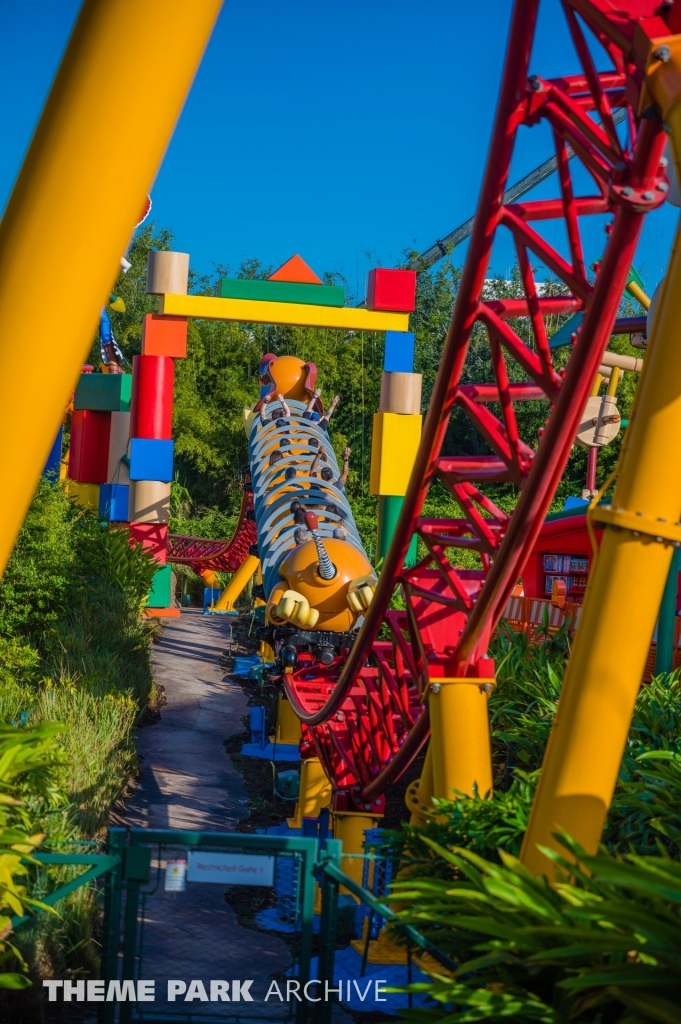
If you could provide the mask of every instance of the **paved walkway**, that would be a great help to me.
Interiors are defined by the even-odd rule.
[[[127,806],[126,824],[133,827],[234,831],[238,820],[247,816],[246,795],[240,775],[225,752],[224,739],[243,730],[242,717],[249,711],[242,690],[220,667],[219,657],[229,644],[229,623],[225,617],[204,617],[199,610],[186,609],[180,619],[171,619],[153,653],[155,679],[164,687],[167,704],[161,710],[161,721],[138,732],[138,750],[142,756],[140,781]],[[291,962],[288,948],[278,937],[241,927],[224,898],[224,888],[217,884],[189,883],[184,893],[165,893],[161,884],[159,891],[146,897],[141,978],[156,980],[156,1003],[139,1005],[140,1010],[206,1015],[281,1018],[283,1007],[263,1002],[273,973],[285,971]],[[165,1003],[166,984],[168,979],[202,980],[208,991],[210,980],[253,980],[254,1003]]]

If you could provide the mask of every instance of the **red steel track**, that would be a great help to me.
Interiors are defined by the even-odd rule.
[[[236,572],[249,554],[249,547],[258,541],[254,518],[247,514],[253,512],[253,493],[249,491],[243,494],[238,522],[230,540],[218,540],[172,535],[168,536],[167,560],[171,562],[189,564],[197,571],[201,569],[229,572]]]
[[[284,677],[285,690],[303,724],[303,749],[318,755],[335,787],[338,810],[376,799],[405,770],[430,735],[425,695],[430,678],[491,677],[494,667],[487,655],[488,642],[539,532],[567,460],[583,410],[614,323],[646,212],[662,203],[668,186],[661,160],[665,139],[661,122],[651,107],[639,118],[637,108],[649,38],[677,32],[671,7],[661,8],[649,0],[562,0],[568,27],[583,73],[546,80],[528,74],[539,0],[515,0],[499,103],[468,256],[424,427],[422,441],[397,531],[359,637],[343,661],[326,669],[309,663]],[[519,126],[550,123],[558,161],[557,197],[505,206],[502,201]],[[500,229],[511,232],[525,294],[523,299],[484,301],[483,292],[494,238]],[[565,371],[552,367],[544,317],[582,310],[585,314]],[[492,454],[449,457],[440,454],[453,407],[462,409],[484,438]],[[578,218],[605,214],[614,216],[596,279],[587,276]],[[484,324],[495,380],[478,386],[461,384],[475,324]],[[458,519],[430,519],[419,516],[433,479],[441,479],[462,511]],[[515,409],[520,401],[544,399],[548,418],[539,436],[520,438]],[[513,482],[521,491],[510,518],[478,489],[489,482]],[[570,145],[595,186],[591,195],[576,195],[565,145]],[[569,292],[552,298],[542,297],[530,260],[541,263]],[[458,548],[479,553],[481,570],[457,570],[448,555]],[[412,569],[402,568],[412,532],[417,532],[428,552]],[[585,30],[597,38],[613,68],[598,73],[587,45]],[[560,237],[554,222],[564,224],[567,258],[538,232],[543,222],[549,222],[548,237]],[[618,106],[627,110],[628,141],[621,144],[611,116]],[[510,323],[516,317],[531,327],[532,342],[528,345]],[[525,382],[509,383],[509,362],[519,368]]]

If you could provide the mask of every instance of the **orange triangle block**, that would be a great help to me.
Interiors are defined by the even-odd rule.
[[[287,261],[270,276],[268,280],[273,281],[322,285],[323,283],[317,275],[312,270],[300,256],[296,254]]]

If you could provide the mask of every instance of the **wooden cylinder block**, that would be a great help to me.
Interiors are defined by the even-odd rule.
[[[146,290],[148,294],[176,294],[187,295],[188,288],[189,254],[180,252],[149,250],[147,258]]]
[[[140,523],[167,523],[169,519],[171,483],[152,481],[134,481],[130,483],[129,502],[129,521]]]
[[[174,360],[167,356],[138,355],[133,357],[133,378],[131,404],[130,436],[134,438],[169,440],[172,436],[172,418],[174,371]]]
[[[390,412],[405,415],[417,415],[421,414],[422,374],[403,372],[390,372],[384,371],[382,375],[379,412]]]

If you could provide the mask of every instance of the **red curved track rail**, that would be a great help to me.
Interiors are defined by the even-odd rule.
[[[167,561],[191,565],[195,570],[204,569],[227,572],[236,572],[248,555],[250,546],[258,542],[255,523],[253,515],[253,492],[244,492],[241,504],[239,518],[234,532],[230,540],[217,540],[174,535],[168,535]]]
[[[568,28],[583,72],[545,80],[528,74],[539,0],[515,0],[498,108],[467,261],[423,432],[423,438],[397,530],[373,602],[356,643],[341,662],[326,669],[307,663],[283,678],[286,692],[303,724],[303,748],[319,756],[335,788],[337,810],[375,800],[407,767],[430,735],[425,693],[430,679],[467,676],[489,678],[494,668],[487,655],[488,641],[533,546],[563,472],[583,409],[611,333],[646,212],[663,202],[667,187],[662,158],[665,136],[654,108],[637,113],[649,39],[675,33],[673,7],[660,7],[647,0],[562,0]],[[556,197],[504,206],[502,202],[518,128],[545,120],[551,126],[558,162]],[[508,231],[515,245],[524,291],[523,299],[485,301],[484,288],[493,242],[498,231]],[[462,409],[484,438],[490,454],[450,457],[440,455],[453,407]],[[585,313],[565,371],[553,368],[544,317],[578,311]],[[606,248],[595,279],[587,274],[579,229],[582,217],[612,214]],[[477,323],[484,325],[495,379],[478,385],[462,384],[472,333]],[[459,518],[430,520],[419,515],[433,479],[441,480],[462,510]],[[547,418],[539,436],[521,438],[516,413],[518,402],[544,399]],[[480,490],[489,482],[513,482],[521,491],[510,518]],[[565,288],[566,294],[543,298],[531,262],[542,264]],[[410,538],[416,530],[428,553],[412,569],[402,569]],[[481,570],[456,570],[456,549],[470,549],[480,555]],[[588,194],[576,195],[572,169],[578,160],[593,183]],[[598,40],[608,71],[597,71],[587,37]],[[623,106],[627,131],[617,134],[611,113]],[[531,343],[524,341],[511,323],[516,318],[531,329]],[[556,222],[563,222],[565,255],[546,239],[560,237]],[[575,151],[577,160],[568,163],[566,145]],[[389,608],[399,594],[403,610]]]

